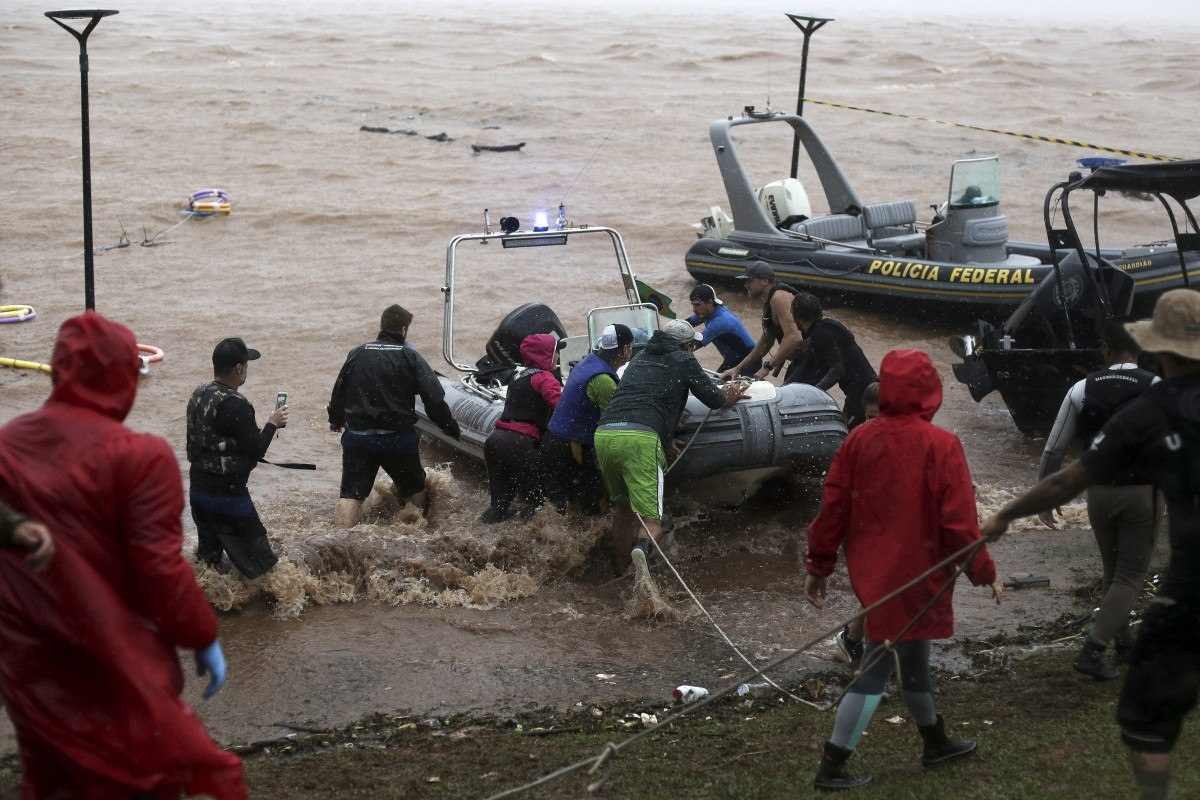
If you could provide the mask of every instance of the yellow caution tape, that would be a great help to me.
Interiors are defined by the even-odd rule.
[[[1186,160],[1180,157],[1148,153],[1130,149],[1118,148],[1071,139],[1004,130],[935,119],[917,115],[912,115],[808,98],[804,98],[804,102],[836,108],[884,115],[893,117],[923,121],[960,128],[1015,137],[1024,139],[1058,144],[1155,161],[1179,161]]]
[[[19,369],[35,370],[50,374],[52,370],[50,365],[42,363],[11,358],[4,357],[0,357],[0,367],[9,367]]]

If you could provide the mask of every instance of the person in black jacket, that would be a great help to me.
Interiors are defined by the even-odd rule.
[[[276,408],[260,431],[257,425],[253,406],[237,389],[247,381],[248,361],[260,359],[259,351],[247,347],[241,338],[225,338],[215,346],[212,356],[214,380],[195,389],[187,407],[187,456],[190,463],[189,502],[198,535],[197,560],[217,567],[226,552],[235,567],[248,578],[258,577],[273,568],[277,561],[247,488],[249,475],[265,455],[277,428],[286,427],[288,412],[286,405]]]
[[[846,397],[843,412],[848,427],[852,429],[866,420],[866,415],[863,406],[863,399],[866,388],[877,380],[876,373],[850,331],[839,321],[825,317],[819,299],[807,292],[798,292],[792,301],[791,312],[797,326],[802,332],[806,346],[804,356],[794,362],[786,377],[785,383],[806,383],[826,391],[836,385],[842,389]]]
[[[399,305],[391,305],[382,313],[378,338],[350,350],[335,383],[327,410],[331,431],[342,431],[343,463],[340,498],[335,511],[334,525],[344,528],[354,527],[361,518],[363,502],[370,493],[381,466],[393,481],[395,494],[402,503],[406,499],[426,511],[425,472],[420,460],[416,424],[415,399],[419,394],[428,417],[450,437],[457,439],[461,431],[444,399],[444,391],[429,364],[405,341],[413,315]]]
[[[655,541],[661,535],[662,499],[667,449],[673,449],[673,435],[690,392],[711,409],[731,406],[743,396],[740,385],[732,382],[722,389],[708,376],[692,354],[697,333],[687,321],[673,319],[651,337],[644,351],[630,362],[613,397],[601,415],[594,438],[597,462],[609,497],[616,510],[612,538],[614,554],[620,560],[628,552],[638,569],[645,574],[645,557],[654,546],[637,538],[642,525]]]

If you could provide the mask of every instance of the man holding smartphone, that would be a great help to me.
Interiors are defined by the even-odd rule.
[[[248,361],[260,359],[259,351],[247,347],[242,339],[233,337],[219,341],[213,352],[214,379],[194,391],[187,408],[187,457],[191,463],[189,500],[198,535],[197,560],[217,568],[226,552],[235,567],[247,578],[256,578],[273,568],[278,559],[271,547],[247,488],[249,475],[266,453],[277,429],[286,426],[288,415],[285,394],[261,430],[257,426],[253,405],[237,390],[247,381]]]

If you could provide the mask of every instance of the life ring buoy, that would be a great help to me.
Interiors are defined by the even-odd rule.
[[[225,190],[217,188],[203,188],[195,191],[188,197],[188,211],[198,215],[207,216],[215,214],[230,214],[232,209],[231,197]]]
[[[157,363],[162,361],[164,357],[164,353],[162,349],[152,345],[138,343],[137,348],[139,353],[145,356],[147,363]]]
[[[5,357],[0,357],[0,367],[8,367],[12,368],[39,371],[47,374],[51,374],[52,370],[49,364]]]
[[[18,304],[14,305],[4,305],[0,306],[0,323],[5,324],[10,324],[31,321],[36,318],[37,314],[35,310],[32,306],[25,304]]]

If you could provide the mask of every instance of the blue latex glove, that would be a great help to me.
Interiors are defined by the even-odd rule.
[[[219,640],[215,640],[212,644],[195,652],[197,671],[198,676],[210,675],[210,679],[203,695],[205,700],[210,699],[221,689],[225,682],[227,669],[226,661]]]

